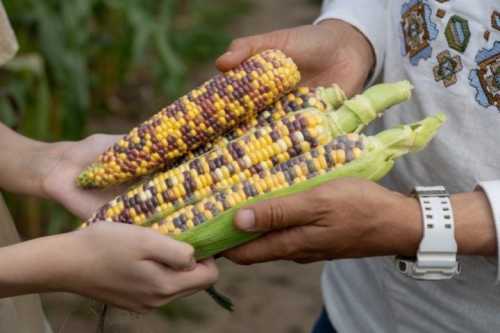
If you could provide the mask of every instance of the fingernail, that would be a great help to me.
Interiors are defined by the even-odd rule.
[[[247,231],[254,231],[255,229],[255,216],[253,210],[247,209],[243,209],[238,212],[237,217],[237,226],[241,229]]]

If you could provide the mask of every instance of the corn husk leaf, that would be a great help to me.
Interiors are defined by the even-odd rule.
[[[255,197],[222,213],[210,221],[199,225],[175,237],[178,240],[189,243],[195,248],[196,258],[200,260],[211,256],[259,237],[260,233],[247,233],[234,228],[233,220],[236,213],[240,208],[254,204],[261,201],[273,198],[286,196],[309,190],[333,180],[345,177],[351,177],[377,181],[387,174],[392,168],[397,158],[405,154],[423,149],[434,136],[444,122],[446,118],[442,113],[413,124],[403,125],[384,131],[373,137],[367,137],[367,152],[360,158],[327,173],[312,178],[289,187]]]

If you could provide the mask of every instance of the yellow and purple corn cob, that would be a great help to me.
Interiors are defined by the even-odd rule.
[[[137,177],[149,174],[174,161],[200,146],[213,140],[274,103],[283,95],[293,89],[300,79],[300,74],[294,62],[279,50],[267,50],[250,58],[234,69],[215,77],[176,101],[142,124],[134,129],[102,154],[97,161],[87,168],[77,179],[78,184],[85,188],[110,186],[128,181]]]
[[[253,204],[263,200],[291,195],[309,190],[335,179],[346,177],[351,177],[377,181],[386,175],[392,168],[397,158],[408,153],[422,150],[435,135],[446,119],[442,113],[411,124],[398,126],[372,136],[358,138],[354,137],[338,139],[327,145],[317,148],[303,156],[298,157],[281,166],[236,185],[216,192],[211,196],[183,208],[168,216],[158,216],[147,222],[155,229],[178,240],[186,242],[194,247],[197,260],[207,258],[260,236],[260,233],[248,233],[237,230],[234,226],[234,216],[241,207]]]
[[[266,126],[256,128],[248,134],[230,142],[225,147],[219,147],[186,163],[165,172],[159,174],[142,184],[133,188],[124,195],[118,197],[103,207],[92,217],[91,222],[102,219],[120,222],[131,221],[136,224],[141,224],[154,214],[160,212],[170,212],[191,202],[210,194],[213,190],[236,183],[262,170],[271,168],[311,149],[331,140],[331,134],[324,121],[322,114],[318,111],[313,109],[290,114],[278,121]]]
[[[364,147],[362,138],[357,134],[350,134],[340,137],[325,145],[321,145],[306,153],[289,160],[270,169],[264,169],[243,181],[215,192],[211,195],[195,203],[180,209],[158,222],[150,223],[152,228],[157,230],[166,235],[177,235],[211,219],[229,209],[254,197],[284,188],[318,175],[322,174],[362,156]]]
[[[150,226],[181,241],[191,244],[195,249],[197,259],[206,258],[259,236],[255,233],[244,233],[234,228],[233,223],[234,215],[240,207],[271,198],[289,195],[308,190],[331,180],[343,177],[354,177],[375,180],[379,179],[389,172],[397,158],[407,153],[423,149],[436,133],[445,120],[444,115],[440,114],[413,124],[399,126],[370,137],[359,136],[355,133],[344,136],[326,144],[315,147],[310,151],[271,168],[260,170],[239,182],[220,188],[201,199],[179,208],[173,212],[159,210],[141,225]],[[371,102],[376,110],[387,103],[384,96],[394,90],[395,86],[385,86],[375,90],[381,94]],[[338,124],[346,123],[347,119],[337,118]],[[363,100],[358,98],[356,103],[363,104]],[[147,198],[147,193],[138,198]],[[128,219],[125,223],[133,223]],[[323,112],[316,113],[325,116]]]
[[[215,190],[236,184],[261,172],[272,168],[294,157],[307,152],[314,148],[327,143],[339,135],[351,132],[372,120],[384,109],[409,97],[410,87],[405,82],[397,84],[386,84],[374,87],[366,91],[366,95],[356,96],[337,111],[322,112],[312,108],[288,114],[281,119],[264,126],[252,129],[249,133],[194,159],[162,173],[158,173],[152,178],[124,193],[99,209],[88,222],[102,220],[130,223],[141,225],[157,213],[168,214],[186,205],[199,200],[209,195]],[[374,91],[389,90],[383,102],[372,103],[368,97]]]
[[[314,108],[322,112],[330,111],[338,108],[345,101],[346,97],[344,93],[338,85],[334,84],[329,87],[320,87],[312,88],[304,86],[297,88],[281,98],[273,105],[267,108],[254,117],[247,120],[231,131],[213,141],[201,146],[197,149],[189,153],[182,161],[190,160],[198,156],[211,150],[217,146],[222,146],[235,139],[247,133],[253,128],[267,125],[282,118],[287,114],[307,108]]]

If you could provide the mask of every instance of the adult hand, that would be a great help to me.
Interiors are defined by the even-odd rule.
[[[281,49],[296,62],[302,74],[302,83],[309,86],[326,85],[333,83],[339,84],[349,96],[361,91],[374,64],[375,58],[371,45],[361,32],[346,22],[334,19],[324,21],[317,25],[310,25],[276,31],[259,35],[241,38],[234,40],[226,53],[221,56],[216,62],[217,67],[222,71],[227,71],[234,67],[250,56],[263,50],[273,48]]]
[[[308,262],[324,260],[399,254],[404,255],[415,255],[421,236],[421,227],[419,206],[417,200],[386,189],[372,182],[355,179],[343,179],[330,182],[312,190],[286,197],[273,199],[244,208],[238,212],[235,221],[238,228],[245,231],[265,233],[261,238],[226,252],[225,256],[241,265],[282,259],[300,262]]]
[[[85,229],[64,234],[36,239],[0,249],[0,262],[3,268],[0,274],[0,297],[47,291],[59,291],[72,292],[132,311],[142,313],[167,303],[177,298],[202,290],[215,283],[218,273],[217,268],[211,259],[197,264],[193,257],[194,250],[191,246],[164,236],[150,229],[125,224],[106,222],[99,222]]]

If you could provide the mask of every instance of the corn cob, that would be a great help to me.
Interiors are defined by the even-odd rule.
[[[287,114],[311,107],[323,112],[331,111],[332,109],[336,109],[342,105],[346,98],[345,94],[338,85],[334,84],[330,87],[321,87],[311,88],[304,86],[298,88],[284,96],[273,105],[267,108],[256,116],[249,119],[233,130],[211,142],[201,146],[197,149],[188,153],[181,162],[193,159],[211,150],[217,146],[224,146],[230,141],[242,136],[253,128],[267,125],[282,118]]]
[[[250,192],[246,187],[244,183],[232,188],[223,189],[197,203],[185,207],[169,216],[155,218],[150,221],[156,229],[177,239],[191,244],[195,248],[196,258],[201,259],[209,257],[228,249],[244,243],[259,236],[259,233],[245,233],[234,228],[233,219],[237,210],[243,206],[252,204],[266,199],[285,196],[311,189],[332,180],[344,177],[356,177],[375,181],[381,178],[389,172],[395,163],[395,159],[407,153],[418,151],[424,148],[444,122],[446,118],[442,113],[413,124],[399,126],[382,132],[375,136],[363,138],[363,151],[361,157],[353,156],[354,160],[341,166],[331,163],[332,167],[327,167],[316,175],[313,171],[308,179],[306,169],[301,169],[305,174],[295,177],[307,180],[290,182],[283,182],[283,175],[278,172],[268,175],[264,183],[279,184],[276,190]],[[325,148],[325,160],[328,155]]]
[[[292,185],[334,169],[361,157],[364,147],[362,138],[357,134],[349,134],[341,136],[325,145],[321,145],[306,153],[289,160],[269,170],[264,170],[243,181],[215,192],[214,194],[181,209],[163,219],[159,222],[150,223],[153,229],[159,230],[164,235],[178,235],[187,230],[192,229],[196,226],[209,220],[227,210],[253,197],[288,187]]]
[[[121,183],[152,172],[184,155],[190,151],[228,131],[273,103],[284,94],[293,89],[300,79],[300,74],[292,60],[278,50],[268,50],[252,57],[233,70],[218,75],[201,86],[182,97],[136,128],[102,154],[97,161],[87,168],[76,180],[81,187],[103,187]]]
[[[139,224],[140,225],[158,213],[168,214],[188,204],[199,200],[209,195],[215,190],[236,184],[284,162],[330,141],[339,135],[359,129],[359,126],[374,119],[378,113],[391,105],[407,99],[410,93],[410,86],[405,82],[394,84],[387,84],[376,86],[368,90],[364,94],[346,102],[344,106],[335,112],[320,112],[313,108],[289,114],[281,119],[264,126],[255,128],[249,133],[193,160],[165,172],[158,174],[150,180],[134,188],[103,206],[90,218],[90,223],[102,220]],[[386,100],[382,103],[373,104],[367,96],[382,90],[386,91]],[[366,103],[359,103],[362,99]],[[362,112],[369,112],[368,116]],[[351,123],[345,120],[352,119]],[[356,101],[357,105],[351,101]]]

